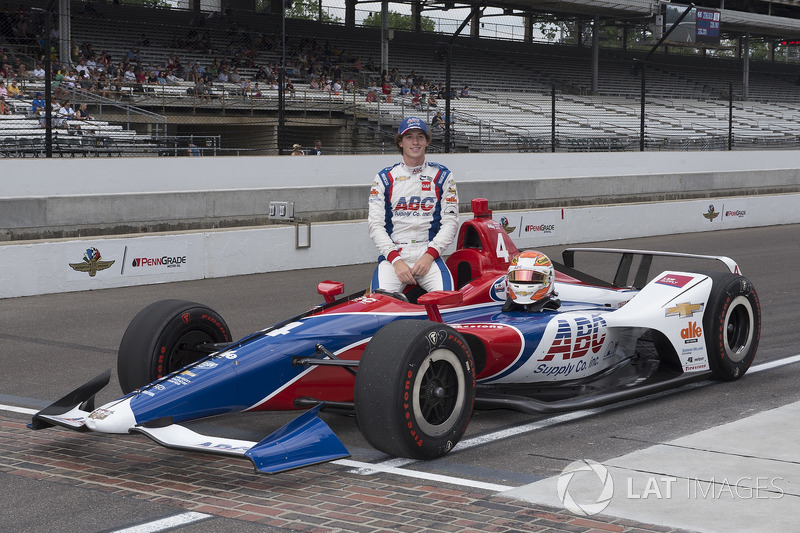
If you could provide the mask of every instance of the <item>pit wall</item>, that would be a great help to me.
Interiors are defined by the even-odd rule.
[[[0,298],[232,276],[275,271],[375,262],[377,253],[367,234],[366,221],[353,221],[221,230],[18,243],[0,244]],[[800,223],[800,193],[742,197],[717,197],[699,200],[643,203],[533,210],[495,211],[492,217],[505,226],[519,248],[570,244],[615,239],[750,227]],[[708,254],[725,255],[725,250],[709,249]],[[472,216],[461,213],[462,221]]]
[[[209,228],[265,225],[270,201],[294,202],[296,218],[316,223],[365,219],[369,185],[378,170],[400,160],[397,152],[379,156],[148,158],[98,158],[8,159],[3,162],[3,185],[0,189],[0,241],[11,241],[166,231],[202,231]],[[518,210],[791,193],[800,193],[800,153],[796,151],[746,152],[686,152],[510,154],[434,154],[430,158],[451,168],[458,184],[462,213],[468,211],[471,198],[487,197],[493,210]]]

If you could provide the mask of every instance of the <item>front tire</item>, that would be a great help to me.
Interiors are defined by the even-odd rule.
[[[230,343],[232,339],[227,325],[220,315],[211,309],[198,303],[181,300],[164,300],[153,303],[141,310],[130,323],[124,334],[119,347],[117,364],[119,381],[122,389],[126,394],[200,359],[209,352],[195,349],[200,345],[210,343]]]
[[[704,317],[705,338],[709,359],[709,365],[715,379],[729,381],[738,379],[744,375],[750,366],[755,356],[760,338],[761,320],[761,312],[759,300],[754,287],[748,279],[738,274],[709,274],[713,281],[713,285],[708,302],[709,308]]]
[[[449,452],[461,438],[471,417],[475,393],[475,378],[473,358],[466,341],[460,334],[445,324],[416,320],[397,320],[380,329],[369,343],[360,361],[355,382],[355,410],[361,432],[374,447],[388,454],[425,460],[439,457]]]

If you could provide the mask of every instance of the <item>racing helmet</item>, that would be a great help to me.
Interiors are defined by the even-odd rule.
[[[506,280],[507,298],[517,304],[524,305],[531,304],[549,297],[554,292],[554,284],[555,272],[552,264],[548,257],[539,251],[525,251],[516,255],[512,260],[507,273]]]

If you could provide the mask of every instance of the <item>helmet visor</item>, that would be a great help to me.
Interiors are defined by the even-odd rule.
[[[546,274],[530,270],[519,269],[521,270],[514,270],[508,273],[508,280],[512,282],[525,283],[535,283],[540,284],[544,282],[546,278]]]

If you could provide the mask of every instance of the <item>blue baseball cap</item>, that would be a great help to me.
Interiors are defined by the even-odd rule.
[[[398,129],[398,134],[402,135],[408,131],[412,129],[420,129],[427,135],[428,131],[425,122],[421,119],[417,117],[409,117],[403,120]]]

